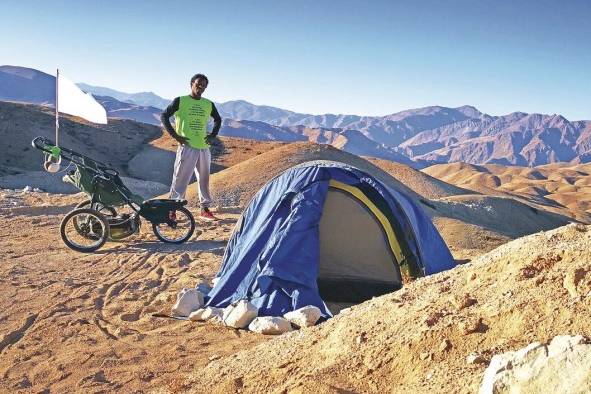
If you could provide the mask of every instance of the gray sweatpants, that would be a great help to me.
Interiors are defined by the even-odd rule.
[[[186,145],[179,145],[176,153],[170,195],[170,199],[185,199],[186,190],[194,171],[198,184],[200,206],[203,208],[209,207],[212,201],[209,188],[209,179],[211,159],[211,154],[209,149],[196,149]]]

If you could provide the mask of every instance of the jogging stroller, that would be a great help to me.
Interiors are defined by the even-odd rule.
[[[79,252],[92,252],[98,250],[108,240],[120,240],[138,232],[141,224],[140,216],[149,221],[157,238],[163,242],[179,244],[189,240],[195,229],[195,219],[186,206],[187,200],[159,199],[146,200],[130,191],[123,183],[117,171],[104,164],[66,148],[56,146],[48,138],[37,137],[31,142],[34,147],[46,153],[46,169],[53,173],[51,159],[59,160],[64,159],[73,164],[75,168],[67,172],[63,179],[88,195],[88,199],[79,204],[63,218],[60,227],[61,238],[68,247]],[[132,213],[118,214],[117,209],[126,205],[132,208]]]

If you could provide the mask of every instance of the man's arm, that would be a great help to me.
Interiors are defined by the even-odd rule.
[[[173,101],[165,110],[161,115],[161,121],[164,128],[172,137],[180,143],[184,143],[186,140],[186,138],[178,135],[174,129],[171,123],[169,118],[174,115],[174,113],[178,111],[179,108],[180,98],[178,97],[173,100]]]
[[[214,120],[214,126],[212,132],[209,134],[213,137],[216,137],[218,133],[222,123],[222,120],[214,104],[212,102],[211,116]]]

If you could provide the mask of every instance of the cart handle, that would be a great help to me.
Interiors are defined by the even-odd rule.
[[[47,138],[39,136],[32,140],[32,146],[38,149],[51,155],[53,158],[58,159],[61,153],[61,148],[54,145],[52,141]]]

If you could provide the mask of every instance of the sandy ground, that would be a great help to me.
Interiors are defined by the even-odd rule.
[[[217,271],[228,236],[238,216],[234,213],[220,213],[221,220],[217,224],[199,223],[200,236],[181,246],[170,246],[157,241],[146,222],[140,234],[116,243],[109,243],[95,254],[89,255],[76,253],[66,248],[59,237],[59,225],[61,218],[83,195],[60,196],[43,193],[3,193],[0,208],[0,238],[2,259],[0,269],[0,392],[42,392],[98,392],[111,391],[128,392],[158,388],[165,391],[175,391],[186,375],[202,368],[214,359],[249,347],[268,339],[251,333],[202,324],[152,317],[154,312],[168,313],[179,290],[210,279]]]
[[[508,243],[456,269],[417,280],[401,290],[352,307],[322,325],[287,334],[271,341],[212,362],[203,370],[195,371],[183,387],[198,393],[213,392],[296,393],[434,393],[477,393],[486,366],[493,355],[522,348],[532,342],[548,343],[555,335],[576,335],[591,336],[588,318],[591,311],[591,226],[570,225],[561,228],[528,236]],[[468,363],[466,357],[475,352],[484,360],[478,363]],[[212,391],[208,382],[218,382]]]
[[[174,247],[158,242],[146,222],[140,233],[121,242],[109,243],[92,256],[67,250],[59,237],[59,220],[85,196],[0,191],[0,392],[214,392],[431,392],[436,391],[473,392],[482,374],[483,365],[465,365],[464,357],[471,351],[481,352],[489,359],[493,353],[562,333],[589,333],[582,321],[589,313],[586,297],[574,303],[569,297],[587,287],[587,239],[591,233],[576,226],[519,239],[497,249],[511,239],[566,224],[570,218],[536,208],[508,193],[491,193],[452,185],[404,166],[374,160],[374,164],[328,146],[300,143],[264,149],[254,145],[243,151],[237,141],[233,153],[226,149],[225,167],[211,177],[221,220],[215,224],[199,223],[198,232],[188,243]],[[342,160],[365,170],[392,186],[403,189],[429,213],[461,266],[456,270],[412,283],[403,290],[360,305],[318,327],[276,338],[271,338],[218,326],[154,317],[153,313],[168,313],[179,290],[211,279],[219,268],[225,246],[242,208],[263,184],[284,169],[301,162],[319,159]],[[567,274],[576,279],[574,285],[563,286]],[[154,144],[155,148],[168,150],[165,139]],[[187,196],[195,202],[194,185]]]

